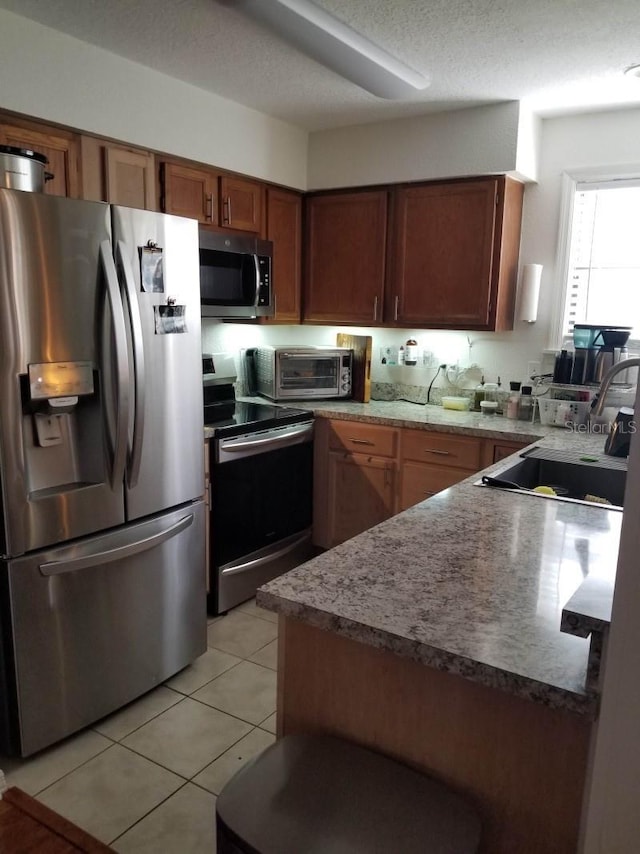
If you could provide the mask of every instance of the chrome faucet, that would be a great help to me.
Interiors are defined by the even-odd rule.
[[[634,357],[617,362],[609,369],[603,378],[596,397],[591,405],[590,414],[594,416],[601,416],[604,409],[606,396],[614,377],[621,372],[629,368],[636,367],[640,368],[640,357]]]

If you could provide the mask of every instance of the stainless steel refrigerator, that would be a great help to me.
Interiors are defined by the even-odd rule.
[[[1,188],[0,205],[0,751],[28,755],[89,724],[139,696],[187,665],[206,649],[206,591],[204,549],[203,428],[197,223],[183,218]]]

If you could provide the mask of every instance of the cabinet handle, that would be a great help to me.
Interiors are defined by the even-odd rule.
[[[399,301],[399,297],[397,294],[395,297],[394,316],[394,320],[397,321],[398,319]]]
[[[213,194],[209,193],[210,194],[206,194],[205,199],[206,203],[205,208],[205,219],[212,222],[213,214]]]
[[[374,299],[373,316],[373,320],[376,321],[377,319],[378,297],[379,296],[375,296]]]
[[[375,443],[369,440],[349,437],[349,441],[353,442],[353,443],[362,445],[373,446]]]
[[[389,469],[385,464],[384,471],[384,481],[385,487],[389,486],[390,482],[390,476]]]
[[[428,449],[424,449],[424,452],[427,453],[435,454],[439,455],[448,456],[452,455],[451,452],[445,451],[444,450],[432,449],[426,448]]]
[[[231,224],[231,202],[230,197],[226,197],[223,202],[223,210],[227,209],[226,210],[226,214],[224,218],[225,223],[229,225]]]

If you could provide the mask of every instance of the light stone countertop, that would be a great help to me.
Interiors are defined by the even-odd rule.
[[[588,577],[591,590],[607,592],[613,588],[622,515],[621,511],[474,486],[477,474],[274,580],[258,591],[258,602],[262,606],[313,625],[547,705],[594,717],[598,703],[596,654],[589,657],[590,639],[560,632],[563,608]],[[320,416],[427,429],[520,441],[529,436],[541,446],[601,454],[604,437],[574,433],[568,430],[396,401],[392,402],[306,404]],[[606,605],[601,598],[588,606],[606,614]],[[504,460],[485,471],[491,472],[505,465]]]

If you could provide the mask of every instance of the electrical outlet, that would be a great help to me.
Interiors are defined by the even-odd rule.
[[[538,361],[529,361],[527,364],[527,377],[530,378],[540,375],[541,371],[541,363]]]

